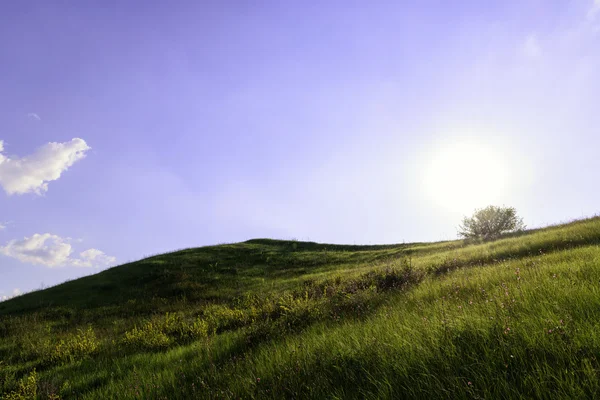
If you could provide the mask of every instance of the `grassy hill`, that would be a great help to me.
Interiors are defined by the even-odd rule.
[[[181,398],[453,398],[600,398],[600,217],[484,242],[466,243],[462,241],[376,246],[347,246],[262,239],[247,242],[191,249],[152,257],[0,303],[0,398],[162,399]]]

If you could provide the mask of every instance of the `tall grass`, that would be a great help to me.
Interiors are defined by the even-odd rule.
[[[461,241],[391,246],[335,246],[289,241],[260,240],[183,251],[154,257],[0,303],[0,398],[26,398],[261,398],[593,398],[599,395],[600,319],[600,219],[595,218],[488,242],[466,243]]]

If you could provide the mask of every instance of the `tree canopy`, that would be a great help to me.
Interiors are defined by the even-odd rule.
[[[515,207],[503,207],[489,206],[485,208],[476,210],[471,217],[465,217],[459,227],[459,236],[466,238],[484,238],[486,239],[496,237],[504,233],[517,231],[525,229],[522,218],[518,217]]]

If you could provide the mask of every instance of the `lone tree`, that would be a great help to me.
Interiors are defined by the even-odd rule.
[[[481,238],[488,239],[496,237],[504,233],[517,231],[525,229],[522,218],[518,217],[515,208],[511,207],[503,207],[489,206],[483,209],[479,209],[475,211],[472,217],[465,217],[459,227],[459,235],[464,238]]]

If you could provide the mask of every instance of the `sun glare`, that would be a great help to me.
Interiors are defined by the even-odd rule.
[[[425,173],[424,180],[427,197],[437,204],[454,212],[469,213],[475,209],[502,202],[509,182],[511,166],[500,149],[484,144],[473,141],[459,141],[442,147],[430,154],[430,158]]]

